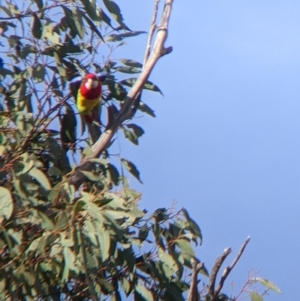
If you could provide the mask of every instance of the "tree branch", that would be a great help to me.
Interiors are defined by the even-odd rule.
[[[223,254],[217,258],[211,271],[209,281],[209,286],[208,293],[212,301],[213,299],[214,301],[215,293],[215,284],[217,275],[220,268],[223,263],[227,257],[231,252],[231,248],[226,248],[225,250],[224,248]]]
[[[224,270],[217,288],[215,291],[215,295],[218,295],[220,292],[223,286],[225,281],[229,274],[236,264],[242,255],[247,245],[250,240],[250,239],[249,235],[247,238],[240,249],[239,252],[233,261],[230,266],[226,267]]]
[[[147,41],[145,53],[144,58],[143,66],[145,66],[148,59],[150,55],[152,41],[153,37],[156,27],[156,23],[158,7],[160,0],[155,0],[154,6],[154,10],[151,22],[150,29]]]
[[[200,300],[200,296],[198,292],[198,281],[197,277],[199,272],[203,267],[203,263],[200,263],[194,259],[192,263],[193,271],[192,270],[191,282],[189,292],[187,299],[187,301],[198,301]]]
[[[74,174],[69,179],[69,184],[74,185],[77,190],[86,178],[79,170],[89,170],[93,167],[92,163],[88,162],[89,159],[99,157],[106,148],[121,124],[126,120],[132,118],[135,111],[133,107],[136,99],[138,98],[157,61],[164,55],[169,53],[172,51],[172,47],[165,48],[164,44],[167,38],[169,22],[173,0],[165,0],[164,7],[159,26],[158,26],[153,48],[149,57],[140,75],[134,85],[129,92],[125,99],[122,107],[111,126],[104,131],[92,148],[92,155],[84,159],[77,168]],[[153,34],[151,29],[149,35]]]

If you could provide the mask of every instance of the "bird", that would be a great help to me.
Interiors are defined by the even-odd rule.
[[[87,73],[83,78],[80,85],[79,89],[78,89],[76,101],[78,112],[82,115],[86,122],[91,123],[94,121],[98,121],[97,113],[99,112],[99,108],[101,104],[102,84],[96,74],[91,73]]]
[[[87,126],[91,136],[93,144],[95,143],[99,137],[101,133],[100,128],[101,123],[100,122],[101,97],[102,93],[102,84],[106,77],[106,75],[102,75],[98,76],[93,73],[88,73],[83,76],[82,80],[76,81],[70,84],[71,93],[75,99],[78,112],[83,118]]]

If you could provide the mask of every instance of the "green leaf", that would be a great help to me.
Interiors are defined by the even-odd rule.
[[[121,41],[126,38],[133,37],[142,34],[147,33],[144,31],[130,31],[132,32],[128,32],[120,34],[113,34],[106,37],[105,40],[107,42],[112,42]]]
[[[85,203],[83,200],[78,200],[75,205],[74,211],[76,214],[84,209]]]
[[[144,89],[147,89],[153,91],[158,92],[163,95],[163,94],[157,85],[156,85],[149,81],[147,81],[144,85]],[[128,78],[130,79],[126,79],[119,82],[120,84],[131,87],[135,84],[137,79],[135,78]]]
[[[102,198],[100,199],[95,201],[95,205],[96,204],[100,207],[104,206],[110,203],[113,199],[107,198]]]
[[[186,254],[191,256],[195,256],[194,252],[190,244],[190,241],[188,239],[182,238],[181,239],[177,239],[175,243],[176,243],[176,245],[180,248],[182,252]]]
[[[153,110],[146,104],[140,101],[138,106],[138,110],[139,110],[153,117],[157,117],[156,116]]]
[[[140,178],[140,173],[136,167],[133,163],[123,158],[122,157],[121,162],[126,169],[141,183],[142,183],[141,179]]]
[[[145,223],[139,230],[138,238],[143,241],[148,237],[149,232],[147,223]]]
[[[165,275],[168,279],[171,279],[173,275],[177,273],[178,269],[177,263],[171,255],[166,253],[161,249],[163,248],[159,248],[158,252],[158,256],[162,264],[162,267],[164,271]]]
[[[61,58],[58,53],[59,52],[55,51],[53,53],[56,64],[57,69],[60,76],[61,76],[61,80],[63,84],[64,82],[64,77],[65,79],[67,72],[66,74],[66,69],[62,64]]]
[[[42,228],[43,228],[47,230],[52,230],[54,229],[54,225],[50,218],[43,213],[39,211],[38,210],[38,215],[41,219],[41,224]]]
[[[15,35],[10,35],[8,38],[8,42],[11,48],[12,47],[19,47],[23,44],[19,41],[23,38],[21,36]]]
[[[35,167],[33,167],[28,173],[31,177],[35,178],[38,183],[47,190],[49,190],[51,189],[51,185],[48,179],[44,173],[40,170]]]
[[[89,26],[91,30],[91,31],[95,32],[102,41],[104,41],[104,40],[100,32],[93,22],[83,13],[82,15],[84,19],[85,19]],[[88,2],[90,3],[91,2],[87,1]]]
[[[55,229],[55,230],[59,230],[65,227],[66,227],[66,224],[67,226],[70,220],[70,216],[66,214],[67,213],[63,211],[57,214],[59,215],[56,216]]]
[[[66,19],[68,26],[71,30],[71,34],[76,36],[76,34],[81,38],[83,38],[84,34],[84,29],[83,31],[82,23],[80,18],[75,10],[71,10],[65,6],[61,6],[64,11]]]
[[[131,286],[129,281],[128,281],[126,277],[122,277],[121,280],[121,286],[127,297],[128,297],[131,290],[130,291]]]
[[[141,136],[145,133],[143,129],[139,126],[135,124],[126,124],[126,128],[127,127],[133,130],[134,133],[137,138]]]
[[[10,192],[7,188],[3,187],[0,187],[0,224],[3,220],[3,219],[7,220],[11,217],[13,210],[13,201],[12,196]]]
[[[70,143],[74,144],[76,141],[76,132],[77,122],[73,108],[68,104],[65,105],[66,109],[66,110],[61,119],[61,124],[60,133],[61,139],[65,147],[66,147],[68,143]]]
[[[98,228],[97,235],[99,241],[100,249],[100,250],[102,261],[104,261],[108,259],[110,255],[109,251],[110,249],[111,240],[110,239],[110,235],[108,231],[103,227],[100,227],[98,223],[97,224],[97,230]]]
[[[184,215],[187,220],[188,223],[188,227],[184,228],[191,231],[194,235],[200,239],[200,246],[201,244],[203,239],[201,230],[200,229],[200,228],[195,221],[191,218],[190,217],[186,209],[182,208],[181,211]]]
[[[78,271],[77,266],[76,268],[74,264],[76,259],[74,252],[68,247],[64,247],[63,251],[65,264],[63,273],[62,277],[62,281],[65,281],[69,279],[69,270]]]
[[[273,283],[270,281],[266,279],[258,277],[254,277],[256,278],[253,278],[253,282],[254,281],[258,282],[264,286],[268,289],[270,289],[276,292],[277,293],[281,293],[280,289]]]
[[[263,301],[263,297],[261,296],[257,293],[253,291],[251,291],[250,294],[250,300],[253,301]]]
[[[0,281],[0,300],[3,299],[1,300],[5,300],[5,295],[6,279],[4,278],[3,277]]]
[[[176,283],[172,282],[167,284],[166,283],[166,288],[164,296],[164,300],[171,301],[183,301],[185,300],[182,295],[182,288],[177,285]]]
[[[99,12],[101,16],[101,19],[108,25],[112,28],[114,29],[114,28],[111,23],[111,20],[108,16],[103,10],[99,9]]]
[[[49,46],[52,45],[55,47],[57,47],[57,45],[60,45],[60,37],[58,33],[54,31],[54,28],[52,24],[50,23],[46,24],[48,25],[44,25],[43,29],[43,33],[42,38],[46,40],[48,42]],[[46,55],[50,55],[50,52],[49,54]],[[47,50],[46,51],[47,53]]]
[[[93,159],[89,159],[88,161],[94,163],[107,167],[108,165],[108,161],[105,159],[95,158],[91,158]]]
[[[14,72],[11,71],[11,70],[4,68],[0,68],[0,76],[1,74],[4,78],[7,74],[8,75],[12,77],[14,77]]]
[[[12,17],[13,15],[11,11],[9,11],[11,10],[6,7],[1,5],[0,4],[0,9],[4,11],[8,16]]]
[[[205,276],[208,277],[209,277],[209,272],[205,266],[203,262],[203,265],[201,269],[200,268],[200,273]]]
[[[119,59],[120,63],[121,62],[125,65],[130,67],[141,68],[142,68],[143,65],[140,63],[136,61],[129,59]]]
[[[127,94],[127,92],[125,88],[121,85],[117,83],[113,80],[107,80],[107,84],[110,92],[112,92],[107,96],[107,100],[108,99],[114,98],[120,101],[123,101]],[[111,120],[113,116],[110,115],[114,115],[119,111],[114,109],[113,110],[114,105],[112,105],[108,107],[108,111],[109,117]]]
[[[84,38],[83,37],[85,33],[83,25],[83,21],[84,13],[82,13],[77,7],[72,11],[73,15],[73,19],[74,19],[78,34],[79,34],[80,38]]]
[[[134,272],[135,270],[135,255],[131,245],[128,247],[127,247],[123,245],[123,251],[124,261],[127,265],[129,272]]]
[[[7,3],[7,6],[11,12],[15,15],[20,15],[21,13],[17,6],[18,5],[10,4],[12,3]]]
[[[94,1],[86,0],[81,0],[82,3],[84,7],[86,12],[92,20],[97,21],[101,21],[102,19],[99,10],[96,5]]]
[[[138,145],[138,140],[134,133],[132,131],[128,130],[123,127],[122,130],[124,134],[125,138],[126,138],[133,143],[133,144]]]
[[[151,291],[144,286],[139,284],[138,282],[135,287],[135,291],[141,296],[143,300],[148,301],[152,301],[150,300],[154,301],[154,297]]]
[[[97,281],[100,285],[101,286],[101,290],[103,290],[105,294],[108,294],[113,292],[114,290],[114,286],[106,279],[105,278],[101,278],[97,277]]]
[[[86,252],[87,266],[89,274],[95,275],[97,274],[97,270],[98,266],[97,259],[92,255],[88,252]]]
[[[100,181],[102,177],[101,175],[96,175],[89,171],[79,171],[84,174],[87,179],[91,181],[96,182]]]
[[[43,27],[41,22],[37,15],[34,13],[32,13],[33,20],[32,25],[32,33],[33,37],[37,39],[41,39],[42,35],[42,29]]]
[[[39,64],[34,67],[36,68],[31,68],[30,66],[29,73],[32,76],[35,83],[39,83],[43,82],[45,75],[45,67],[41,64]]]
[[[119,185],[118,184],[120,180],[120,176],[119,172],[115,166],[111,164],[108,164],[108,170],[111,182],[115,185]]]
[[[119,23],[122,27],[123,28],[127,30],[130,30],[123,21],[123,17],[121,13],[121,11],[119,7],[114,1],[110,0],[103,0],[103,2],[109,12],[115,21],[116,19],[117,23]]]
[[[23,48],[22,46],[21,54],[22,55],[20,55],[22,59],[24,59],[31,53],[36,53],[38,52],[36,48],[34,46],[26,44]]]
[[[141,70],[137,68],[133,67],[125,66],[118,66],[114,68],[113,69],[115,70],[122,73],[133,74],[141,72]]]

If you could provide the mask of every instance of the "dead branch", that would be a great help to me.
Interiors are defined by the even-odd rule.
[[[237,255],[234,259],[230,266],[227,266],[224,270],[220,280],[217,288],[215,290],[215,286],[216,278],[221,266],[227,257],[231,252],[231,248],[226,248],[221,256],[217,258],[210,274],[208,289],[208,294],[210,298],[211,301],[216,300],[216,298],[220,292],[223,287],[225,281],[231,271],[239,260],[243,253],[251,237],[247,237],[247,238],[240,249]]]
[[[194,259],[192,263],[193,269],[191,278],[191,282],[188,296],[187,301],[200,301],[200,296],[198,290],[198,281],[197,277],[199,272],[203,267],[203,263],[200,263],[195,260]]]
[[[210,297],[211,300],[214,300],[215,294],[215,286],[216,278],[220,268],[227,257],[231,252],[231,248],[225,248],[222,255],[217,258],[211,271],[209,279],[208,293]]]
[[[215,295],[218,295],[220,292],[223,286],[225,281],[229,274],[236,264],[242,255],[247,245],[250,240],[250,239],[249,235],[241,247],[238,254],[237,255],[233,261],[230,266],[226,267],[224,270],[217,288],[215,291]]]

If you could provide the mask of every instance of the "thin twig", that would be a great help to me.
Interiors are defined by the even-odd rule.
[[[217,288],[215,291],[215,293],[217,296],[220,292],[223,286],[226,279],[231,271],[239,260],[243,253],[247,245],[250,240],[250,236],[249,235],[241,247],[238,254],[237,255],[231,264],[231,265],[225,268],[222,275]]]

